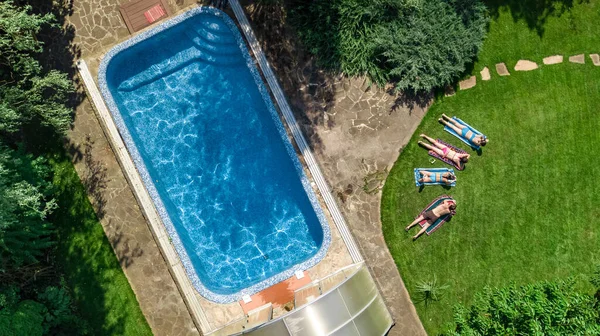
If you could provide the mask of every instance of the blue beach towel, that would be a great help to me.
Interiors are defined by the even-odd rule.
[[[471,147],[476,150],[480,150],[480,146],[474,144],[467,139],[463,138],[461,134],[457,134],[453,129],[445,125],[444,130],[450,133]],[[467,127],[474,133],[478,135],[482,135],[484,134],[475,129],[471,126],[457,117],[455,116],[451,118],[456,121],[460,124]]]
[[[445,185],[442,181],[432,182],[424,182],[422,183],[418,181],[421,177],[420,172],[422,171],[426,171],[434,173],[438,173],[442,174],[448,172],[449,172],[455,175],[454,169],[448,168],[415,168],[414,171],[415,183],[417,187],[419,187],[423,185]],[[456,180],[454,180],[450,185],[450,186],[455,187],[456,185]]]

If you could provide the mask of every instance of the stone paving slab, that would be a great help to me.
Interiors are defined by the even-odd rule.
[[[554,56],[550,56],[543,59],[543,63],[547,65],[549,65],[561,63],[563,62],[563,56],[561,55],[552,55]]]
[[[480,72],[480,73],[482,80],[487,81],[491,79],[491,77],[490,72],[488,67],[484,67]]]
[[[475,86],[476,84],[476,76],[472,76],[467,79],[459,82],[459,86],[460,90],[464,90],[469,89]]]
[[[505,63],[499,63],[495,65],[497,73],[501,76],[509,76],[510,74],[507,68]]]
[[[595,66],[600,66],[600,55],[598,54],[591,54],[589,55],[592,61]]]
[[[585,62],[585,58],[584,54],[580,54],[578,55],[570,56],[569,58],[569,62],[579,64],[584,64]]]
[[[537,69],[538,67],[537,63],[527,60],[519,60],[515,66],[515,71],[529,71]]]

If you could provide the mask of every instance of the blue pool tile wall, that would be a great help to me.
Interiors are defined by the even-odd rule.
[[[330,228],[255,65],[235,24],[226,14],[214,8],[198,7],[176,17],[117,46],[105,55],[99,70],[99,85],[113,118],[176,249],[191,281],[201,295],[212,301],[226,303],[240,300],[243,295],[255,293],[293,275],[296,270],[305,270],[315,265],[324,257],[331,242]]]

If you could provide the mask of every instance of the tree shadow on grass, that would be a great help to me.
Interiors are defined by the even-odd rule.
[[[581,3],[586,3],[590,0],[484,0],[489,10],[490,14],[494,19],[498,17],[501,9],[508,8],[515,22],[521,20],[525,21],[530,29],[535,30],[539,36],[543,36],[544,32],[544,25],[549,17],[554,16],[559,16],[567,12],[572,8],[574,4]]]
[[[100,223],[87,197],[86,191],[68,157],[62,156],[53,163],[56,172],[54,184],[57,189],[56,197],[59,207],[52,215],[51,221],[56,224],[58,240],[57,253],[57,260],[64,273],[80,312],[97,335],[105,335],[152,334],[140,310],[136,299]],[[122,237],[116,236],[120,242]]]

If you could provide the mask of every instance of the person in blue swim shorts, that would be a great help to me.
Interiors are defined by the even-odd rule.
[[[441,182],[446,185],[450,185],[456,180],[456,176],[448,171],[443,173],[439,172],[419,171],[421,178],[417,182],[424,183],[430,183]]]

